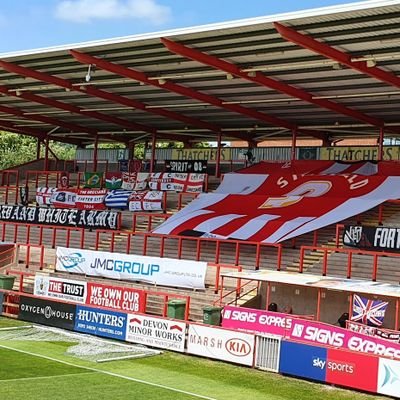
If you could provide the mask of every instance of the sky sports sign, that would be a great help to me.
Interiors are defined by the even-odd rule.
[[[344,386],[376,393],[377,391],[377,385],[379,358],[357,353],[330,348],[326,348],[291,342],[283,340],[281,344],[279,373],[296,376],[337,385]]]
[[[140,281],[153,284],[194,289],[204,289],[207,266],[207,262],[202,262],[153,257],[106,252],[94,251],[62,247],[58,247],[56,254],[56,271],[70,272],[113,279]]]
[[[127,314],[119,312],[90,308],[83,306],[76,306],[76,313],[74,329],[75,331],[118,340],[125,340],[125,336],[127,323]]]

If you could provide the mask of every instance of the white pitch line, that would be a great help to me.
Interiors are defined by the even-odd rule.
[[[22,381],[33,380],[39,380],[44,379],[65,377],[81,375],[87,375],[98,374],[98,372],[86,372],[84,373],[80,373],[64,374],[54,375],[44,376],[26,377],[7,379],[0,379],[0,385],[4,382]]]
[[[0,345],[0,348],[2,348],[41,358],[71,366],[88,370],[98,373],[103,373],[103,374],[131,381],[171,391],[206,400],[218,400],[215,398],[205,396],[190,392],[159,384],[135,378],[130,377],[107,371],[102,370],[95,368],[83,366],[71,363],[66,361],[43,355],[34,353],[19,349],[3,345]]]

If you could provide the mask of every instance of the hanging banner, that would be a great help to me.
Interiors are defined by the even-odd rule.
[[[64,329],[73,330],[74,326],[74,320],[76,308],[76,305],[46,300],[25,296],[21,296],[20,301],[18,319],[44,325],[56,327]]]
[[[29,186],[27,185],[23,186],[19,186],[19,203],[24,206],[28,206],[29,200]]]
[[[86,303],[87,305],[110,308],[117,310],[129,312],[134,312],[145,313],[145,294],[143,290],[126,287],[119,287],[94,283],[88,283],[87,290],[87,296]]]
[[[297,160],[292,162],[282,163],[272,163],[262,162],[234,173],[226,174],[220,186],[213,192],[199,195],[196,199],[155,229],[153,233],[251,241],[269,243],[279,243],[335,223],[369,210],[390,199],[400,198],[400,163],[377,162],[355,163],[343,163],[327,161],[307,161]],[[164,183],[159,174],[154,177],[156,185],[169,184],[173,189],[174,181]],[[151,181],[149,186],[154,188]]]
[[[75,208],[76,204],[76,189],[72,189],[70,188],[68,189],[58,189],[54,192],[52,194],[50,201],[51,205],[56,208]]]
[[[124,209],[128,208],[128,203],[130,196],[133,192],[128,190],[122,189],[116,189],[114,190],[110,190],[106,195],[104,201],[106,207],[109,208],[113,208]]]
[[[38,206],[42,206],[44,205],[49,206],[51,203],[51,199],[52,195],[57,189],[58,188],[50,187],[37,187],[36,190],[36,202]]]
[[[68,189],[69,185],[69,173],[65,171],[61,173],[58,186],[59,189]]]
[[[34,285],[34,296],[53,298],[65,301],[84,304],[86,300],[86,291],[87,283],[84,281],[75,281],[66,279],[47,276],[39,274],[35,276]]]
[[[99,276],[112,279],[142,281],[148,283],[167,286],[197,289],[204,289],[207,263],[203,262],[165,258],[143,256],[97,251],[61,247],[57,247],[56,256],[57,256],[56,267],[57,271],[71,272],[93,276]]]
[[[186,325],[185,323],[174,320],[170,320],[154,317],[133,314],[129,314],[126,335],[126,341],[135,343],[139,343],[148,346],[180,352],[184,352]]]
[[[343,244],[347,246],[365,249],[378,250],[392,252],[400,252],[400,228],[392,227],[370,227],[355,225],[345,225],[343,233]]]
[[[352,321],[359,322],[363,323],[364,325],[375,326],[382,326],[384,318],[388,303],[380,300],[371,300],[360,296],[354,293],[353,298],[353,307],[351,319]]]
[[[180,192],[195,193],[201,193],[203,190],[206,174],[184,173],[152,173],[149,182],[149,186],[151,190],[172,191]]]
[[[126,172],[122,172],[122,188],[126,190],[145,190],[147,187],[148,179],[150,175],[149,173],[135,172],[130,173]]]
[[[171,159],[176,160],[206,160],[210,162],[216,162],[217,158],[217,148],[196,148],[194,149],[172,149]],[[231,153],[231,149],[227,148],[221,148],[220,152],[221,156],[221,161],[230,161],[232,158]]]
[[[68,209],[36,207],[32,207],[5,205],[0,205],[0,220],[5,221],[36,224],[43,225],[52,225],[59,226],[80,227],[90,229],[109,229],[118,230],[120,227],[120,213],[113,211],[80,210],[72,209]]]
[[[106,172],[105,175],[105,188],[108,189],[112,190],[116,189],[120,189],[122,185],[122,173],[120,172]]]
[[[76,200],[76,208],[79,210],[102,210],[106,209],[106,205],[104,204],[104,200],[107,193],[107,189],[78,189]]]
[[[363,161],[372,160],[376,161],[378,158],[379,150],[378,146],[360,146],[339,147],[322,147],[320,150],[320,160],[353,161]],[[388,161],[393,160],[399,160],[399,146],[383,146],[383,159]]]
[[[103,176],[103,172],[84,172],[84,187],[87,188],[100,188],[102,184]]]
[[[165,160],[165,172],[171,172],[176,173],[174,172],[189,173],[207,173],[207,161],[205,160],[190,161],[190,160],[186,161],[172,160]]]
[[[377,336],[382,338],[388,340],[398,343],[400,342],[400,331],[396,331],[382,328],[379,328],[362,324],[357,322],[351,321],[346,321],[346,328],[352,331],[365,334],[371,336]]]
[[[163,211],[164,207],[163,203],[164,201],[164,193],[161,191],[152,191],[138,192],[134,191],[136,192],[132,192],[129,198],[129,211],[135,212],[136,211]]]

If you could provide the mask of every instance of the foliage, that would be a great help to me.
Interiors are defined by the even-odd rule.
[[[0,132],[0,170],[10,168],[36,159],[37,139],[29,136],[5,132]],[[56,142],[50,142],[50,149],[61,159],[70,159],[74,158],[75,152],[75,146]],[[41,157],[44,157],[44,147],[42,144]]]

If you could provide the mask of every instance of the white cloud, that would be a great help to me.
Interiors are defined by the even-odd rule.
[[[158,4],[156,0],[63,0],[57,6],[55,13],[57,18],[69,21],[80,23],[90,22],[94,20],[121,19],[132,19],[145,20],[155,25],[159,25],[168,21],[171,15],[171,11],[169,7]]]

